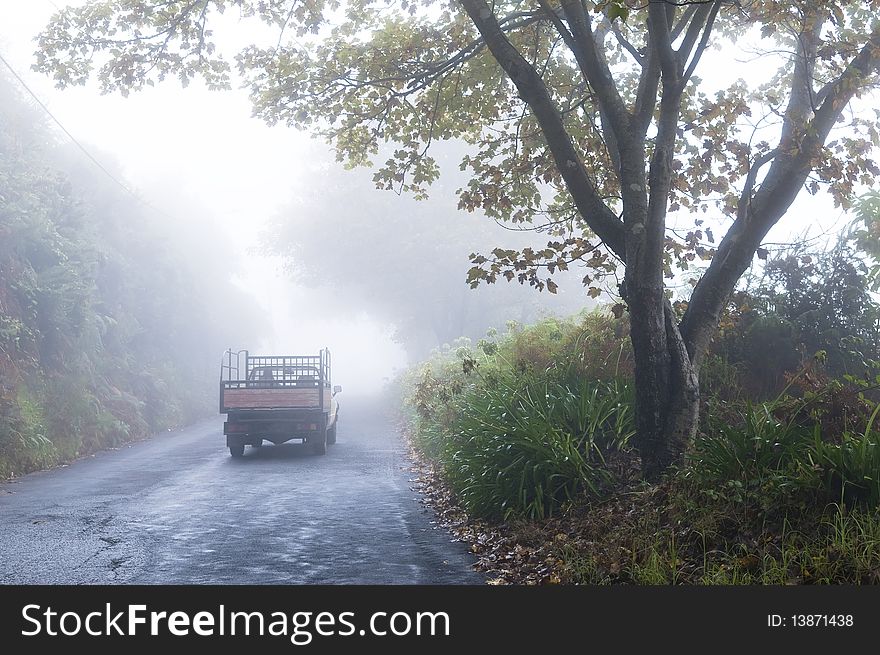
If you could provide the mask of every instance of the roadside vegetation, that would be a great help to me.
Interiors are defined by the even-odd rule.
[[[700,429],[684,460],[656,484],[643,481],[638,455],[629,443],[634,433],[631,356],[625,320],[605,310],[523,326],[515,324],[474,344],[463,339],[410,370],[403,381],[405,411],[414,445],[421,457],[427,493],[443,517],[467,540],[494,582],[678,584],[880,583],[880,308],[871,293],[866,261],[851,232],[830,252],[808,254],[797,250],[777,254],[730,302],[701,379],[704,403]]]
[[[223,260],[219,244],[194,246],[185,226],[169,227],[167,218],[127,194],[70,147],[57,142],[35,108],[24,102],[7,82],[0,77],[0,479],[51,466],[187,422],[216,410],[216,363],[231,334],[248,322],[246,311],[230,319],[219,320],[217,299],[224,296],[238,307],[249,307],[216,266]],[[217,260],[193,255],[214,249]]]

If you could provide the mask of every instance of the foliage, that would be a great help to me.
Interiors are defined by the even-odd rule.
[[[440,171],[426,146],[442,140],[461,139],[477,145],[478,155],[466,156],[462,165],[474,173],[462,196],[463,206],[482,207],[498,220],[530,221],[545,209],[571,214],[571,199],[559,194],[547,205],[545,190],[560,191],[564,183],[539,132],[540,128],[492,58],[465,11],[455,2],[325,1],[303,4],[288,1],[210,0],[202,4],[103,0],[61,10],[40,37],[36,68],[53,76],[59,86],[82,84],[94,73],[103,91],[131,92],[175,74],[184,84],[199,76],[211,87],[225,88],[231,84],[231,66],[212,26],[229,7],[282,31],[280,40],[245,47],[236,57],[238,68],[250,84],[256,114],[270,123],[281,122],[322,133],[333,140],[340,156],[352,164],[366,164],[386,141],[399,145],[376,172],[379,185],[422,192]],[[746,177],[750,160],[772,150],[765,140],[751,146],[739,132],[782,104],[792,61],[779,62],[777,75],[753,89],[738,79],[716,93],[701,90],[698,78],[683,100],[682,123],[690,134],[677,145],[679,161],[671,204],[699,211],[710,205],[734,216],[738,200],[735,185]],[[566,125],[582,154],[587,154],[601,193],[615,196],[620,191],[597,112],[598,99],[582,81],[569,49],[560,43],[555,18],[538,7],[496,2],[492,9],[507,36],[541,72],[551,95],[561,106],[584,111],[567,111]],[[874,3],[832,2],[822,4],[754,2],[745,7],[725,4],[719,12],[708,45],[721,45],[756,27],[767,41],[785,50],[797,44],[799,30],[821,30],[822,45],[816,56],[814,76],[822,83],[834,80],[848,63],[847,56],[871,33]],[[589,2],[600,14],[593,19],[622,99],[632,103],[638,90],[640,61],[634,53],[646,51],[645,5],[622,2]],[[840,203],[861,176],[875,171],[868,155],[875,132],[871,122],[859,119],[854,124],[864,136],[837,140],[823,151],[819,178],[832,186]],[[704,228],[700,241],[711,245]]]
[[[446,488],[428,478],[429,497],[460,539],[469,543],[477,558],[477,568],[489,577],[490,584],[684,584],[688,585],[801,584],[880,584],[880,510],[838,503],[788,506],[785,512],[745,511],[741,502],[707,497],[681,476],[671,476],[658,485],[625,485],[596,500],[579,503],[562,515],[538,521],[509,521],[501,524],[462,519],[460,508],[451,503]]]
[[[735,424],[726,421],[710,421],[706,430],[697,437],[689,463],[684,474],[688,478],[696,481],[699,488],[713,499],[724,498],[732,502],[758,501],[766,511],[777,506],[782,501],[791,504],[791,497],[806,488],[816,488],[815,480],[803,480],[804,474],[812,471],[811,467],[805,467],[812,431],[799,425],[790,417],[778,419],[771,403],[755,405],[748,403]]]
[[[22,389],[13,397],[0,397],[0,452],[0,462],[4,463],[0,471],[0,475],[6,473],[4,467],[15,466],[17,470],[42,467],[54,461],[56,450],[52,442],[48,437],[46,419],[42,407],[26,390]]]
[[[449,485],[467,510],[478,516],[545,516],[584,492],[596,494],[614,482],[603,458],[624,446],[631,424],[631,360],[621,322],[599,314],[585,314],[578,323],[551,318],[525,328],[514,326],[501,340],[481,340],[474,349],[466,343],[444,351],[410,373],[406,384],[416,443],[429,457],[440,462]],[[734,397],[727,386],[744,386],[740,372],[728,379],[720,378],[730,365],[710,365],[719,392],[707,396],[708,411],[681,475],[709,500],[736,503],[746,512],[783,513],[818,502],[877,503],[877,432],[870,418],[875,405],[857,383],[829,378],[818,362],[812,361],[787,378],[786,388],[772,401],[753,402],[746,391]],[[780,380],[784,372],[770,370]]]
[[[586,384],[572,385],[544,380],[523,381],[501,378],[493,387],[465,397],[464,406],[450,427],[450,434],[440,455],[445,464],[447,479],[462,503],[473,515],[506,518],[512,516],[545,517],[583,493],[598,494],[609,478],[604,466],[605,456],[622,448],[632,434],[630,389],[620,385]]]
[[[874,425],[880,406],[865,400],[851,407],[849,416],[840,417],[837,400],[841,384],[830,381],[823,393],[808,394],[802,397],[781,396],[773,401],[756,404],[747,401],[733,419],[730,413],[710,419],[695,441],[687,463],[681,472],[683,478],[694,483],[698,492],[712,499],[745,506],[756,506],[766,513],[785,513],[796,507],[803,508],[815,503],[840,502],[850,505],[860,503],[876,508],[880,505],[880,434]]]
[[[680,503],[687,502],[673,496],[664,507],[651,507],[654,512],[676,516],[688,526],[675,531],[642,512],[639,533],[630,525],[624,530],[610,530],[611,534],[597,532],[597,543],[566,553],[566,573],[570,582],[658,584],[722,585],[873,584],[880,582],[880,514],[876,511],[850,510],[838,505],[829,506],[828,511],[815,511],[794,517],[780,525],[763,525],[756,528],[741,523],[735,526],[745,532],[725,537],[694,530],[690,521],[716,522],[723,510],[717,506],[700,507],[692,506],[685,514]],[[592,552],[602,547],[612,551],[610,539],[615,539],[627,556],[609,559],[607,554],[598,557]]]
[[[880,191],[873,191],[859,198],[856,207],[858,218],[864,225],[856,229],[853,235],[859,247],[872,259],[873,263],[869,275],[872,291],[880,291]]]
[[[880,410],[880,403],[871,415],[864,430],[860,433],[845,431],[840,435],[839,441],[831,442],[822,439],[818,429],[815,434],[815,439],[811,449],[810,457],[816,470],[823,476],[826,488],[833,490],[839,489],[839,497],[848,502],[862,502],[875,507],[880,506],[880,430],[876,424],[877,415]]]
[[[711,348],[716,363],[726,365],[725,394],[740,385],[750,397],[765,399],[775,396],[788,384],[788,377],[807,363],[816,360],[822,373],[835,379],[844,377],[852,384],[860,384],[866,388],[876,388],[880,383],[880,305],[870,291],[870,271],[866,263],[861,237],[847,233],[832,247],[824,252],[808,251],[802,246],[795,246],[766,262],[759,277],[733,296],[722,319],[722,327]],[[707,375],[709,381],[725,367],[717,367]]]
[[[48,466],[180,424],[214,410],[215,362],[231,334],[248,328],[249,305],[240,302],[241,314],[231,322],[216,321],[215,293],[241,301],[220,270],[190,262],[193,245],[180,225],[171,228],[159,214],[149,211],[96,175],[82,159],[71,160],[31,107],[21,100],[5,80],[0,79],[0,478]],[[209,231],[201,231],[199,247],[206,248]]]
[[[604,352],[590,349],[591,340],[606,340],[613,331],[612,320],[595,314],[582,316],[579,323],[549,319],[523,330],[515,326],[502,339],[482,340],[475,350],[466,345],[438,354],[428,363],[410,373],[408,402],[416,425],[416,440],[424,452],[441,463],[445,476],[461,503],[476,516],[503,518],[518,516],[540,518],[557,512],[560,507],[583,494],[599,494],[610,480],[605,458],[624,449],[632,433],[632,389],[625,381],[622,368],[609,375],[616,365],[625,365],[625,346],[621,338]]]
[[[880,582],[880,561],[877,557],[880,511],[878,407],[857,379],[832,379],[815,358],[784,378],[787,385],[771,401],[753,401],[742,382],[747,372],[718,360],[707,365],[711,376],[702,428],[682,465],[658,484],[647,485],[633,475],[626,447],[631,428],[627,382],[631,360],[620,322],[596,313],[581,316],[578,322],[550,319],[529,327],[514,326],[505,337],[445,350],[408,374],[406,399],[414,442],[436,464],[455,501],[471,517],[457,529],[479,557],[479,567],[498,581],[515,583],[662,584],[824,584]],[[453,514],[447,492],[441,515]],[[580,442],[572,438],[578,434],[594,435]],[[628,429],[615,429],[618,417]],[[595,457],[583,457],[591,446]],[[489,524],[474,520],[488,516]]]

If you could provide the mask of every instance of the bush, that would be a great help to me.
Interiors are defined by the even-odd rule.
[[[838,443],[830,443],[822,440],[817,432],[810,454],[811,460],[818,471],[822,474],[825,488],[848,504],[863,503],[875,507],[880,506],[880,431],[874,427],[880,408],[879,404],[872,414],[864,431],[860,433],[845,431]]]
[[[475,350],[464,341],[440,353],[410,377],[407,404],[413,411],[413,430],[417,446],[440,464],[451,487],[464,507],[474,516],[506,519],[516,516],[543,519],[582,493],[598,494],[609,479],[604,457],[625,448],[633,431],[631,386],[620,373],[629,358],[621,336],[615,336],[613,320],[599,315],[587,315],[574,322],[549,319],[527,329],[514,325],[503,339],[481,341]]]
[[[815,357],[820,357],[825,371],[832,377],[874,378],[878,372],[877,354],[880,350],[880,306],[872,289],[866,253],[872,243],[868,231],[844,232],[837,244],[825,252],[808,252],[799,245],[767,261],[758,282],[733,294],[721,318],[720,329],[711,346],[711,352],[725,362],[737,366],[738,378],[737,386],[745,390],[752,399],[765,400],[775,397],[788,383],[787,377]]]
[[[507,519],[513,516],[540,518],[551,515],[562,505],[584,492],[596,494],[609,479],[604,463],[604,455],[624,447],[632,432],[628,387],[611,383],[582,382],[578,387],[539,378],[525,381],[510,378],[500,382],[497,387],[462,397],[463,410],[451,427],[441,459],[449,483],[463,505],[472,515]]]
[[[827,429],[835,423],[827,421],[829,409],[817,402],[816,395],[803,398],[781,397],[772,402],[743,405],[737,421],[709,417],[707,428],[696,438],[682,476],[695,483],[701,493],[713,499],[741,503],[754,503],[783,511],[798,501],[816,500],[849,504],[857,503],[873,507],[880,505],[880,435],[874,426],[880,406],[874,409],[861,431]],[[839,386],[833,383],[828,386],[833,391]],[[836,392],[827,397],[837,399]]]
[[[0,397],[0,479],[25,471],[54,463],[57,453],[56,448],[48,437],[47,421],[43,409],[36,396],[23,387],[13,396]]]
[[[802,491],[816,487],[815,476],[808,460],[813,431],[800,425],[790,417],[784,420],[777,417],[775,403],[754,404],[746,401],[736,422],[710,417],[707,428],[696,437],[684,471],[684,478],[695,482],[700,492],[714,500],[724,500],[736,503],[756,502],[766,508],[778,506],[782,500],[787,504]]]

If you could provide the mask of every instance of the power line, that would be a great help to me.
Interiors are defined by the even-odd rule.
[[[32,98],[89,160],[117,185],[141,204],[148,208],[174,220],[180,220],[148,202],[139,196],[113,174],[83,145],[72,134],[49,109],[31,89],[24,80],[0,53],[0,60]]]
[[[135,195],[128,187],[105,168],[64,126],[29,87],[22,78],[0,53],[0,60],[7,68],[34,100],[58,126],[83,153],[102,171],[111,179],[128,193]]]

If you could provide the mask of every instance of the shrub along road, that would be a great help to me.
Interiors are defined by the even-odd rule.
[[[244,458],[233,460],[226,449],[220,421],[213,420],[78,461],[64,468],[29,475],[0,487],[0,583],[79,584],[105,583],[402,584],[481,584],[484,579],[472,570],[473,557],[442,528],[437,528],[412,487],[407,448],[391,424],[368,403],[342,402],[338,440],[325,457],[311,455],[298,442],[247,450]]]

